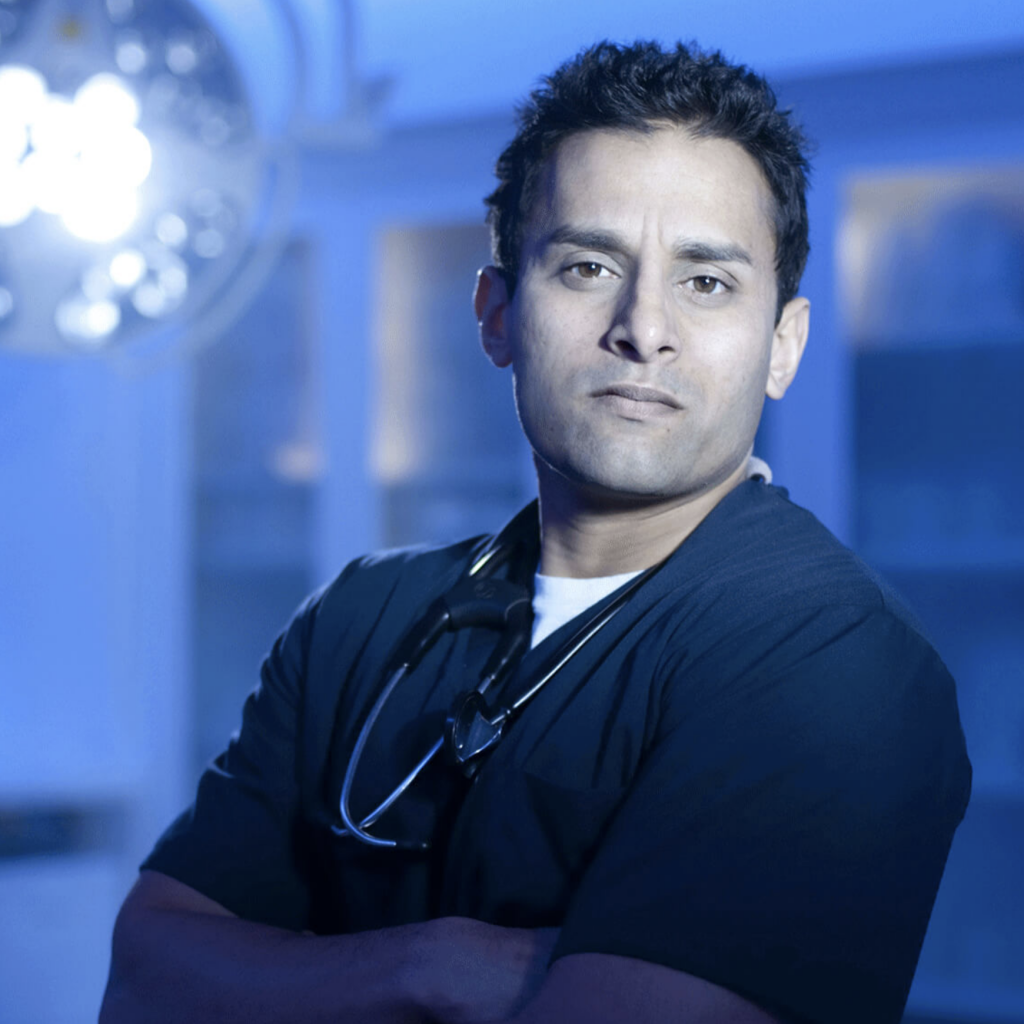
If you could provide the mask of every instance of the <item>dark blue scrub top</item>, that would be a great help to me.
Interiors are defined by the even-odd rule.
[[[243,917],[298,930],[352,932],[456,913],[511,927],[561,926],[555,957],[581,952],[613,953],[659,963],[715,981],[789,1020],[841,1024],[899,1022],[954,829],[965,811],[971,780],[952,680],[940,659],[895,596],[809,513],[789,502],[784,491],[751,479],[731,492],[629,603],[529,705],[471,784],[450,768],[432,769],[372,830],[379,835],[434,838],[429,854],[373,849],[331,834],[344,767],[387,660],[408,626],[464,573],[483,541],[361,558],[305,603],[264,662],[260,684],[246,703],[241,732],[202,777],[195,803],[169,828],[143,866],[174,876]],[[387,794],[436,737],[453,695],[473,686],[497,634],[482,628],[445,636],[387,706],[367,747],[351,801],[357,818]],[[529,580],[536,563],[536,511],[531,506],[506,529],[524,547],[511,572]],[[527,655],[508,688],[516,693],[580,621],[567,624]]]

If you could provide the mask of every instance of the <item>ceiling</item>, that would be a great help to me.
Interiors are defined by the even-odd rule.
[[[361,48],[368,71],[390,70],[398,78],[391,113],[398,120],[436,119],[507,108],[540,77],[585,44],[605,38],[624,40],[654,38],[665,42],[692,39],[767,73],[793,75],[941,56],[1024,48],[1024,0],[724,0],[697,3],[680,0],[588,0],[584,3],[544,0],[493,0],[489,3],[453,0],[367,0],[357,7],[363,27]]]
[[[761,0],[720,0],[714,3],[662,0],[588,0],[584,3],[542,0],[216,0],[196,0],[220,29],[242,64],[256,104],[269,126],[281,126],[296,102],[305,121],[326,122],[339,115],[344,90],[346,46],[354,51],[358,73],[366,78],[389,77],[394,80],[381,116],[390,125],[465,118],[509,109],[541,76],[581,47],[600,39],[694,39],[771,75],[787,77],[939,58],[1024,50],[1024,0]],[[298,47],[281,44],[289,39],[298,40]]]

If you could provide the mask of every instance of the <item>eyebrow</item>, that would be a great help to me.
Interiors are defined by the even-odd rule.
[[[581,228],[565,225],[556,228],[544,239],[541,248],[559,245],[573,245],[582,248],[625,255],[630,250],[624,240],[614,232]],[[673,258],[678,261],[725,263],[737,262],[752,266],[754,261],[748,251],[738,244],[713,242],[697,239],[685,239],[676,243],[673,249]]]
[[[677,244],[674,250],[674,257],[680,261],[725,263],[732,262],[739,262],[753,267],[753,260],[750,254],[741,246],[729,243],[714,243],[697,240],[687,240]]]

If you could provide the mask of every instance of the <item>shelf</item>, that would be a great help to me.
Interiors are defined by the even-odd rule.
[[[976,771],[972,784],[971,799],[972,803],[979,801],[994,804],[1018,804],[1024,806],[1024,778],[1011,779],[987,778]]]
[[[989,986],[976,983],[934,980],[918,975],[913,985],[907,1005],[907,1016],[926,1016],[930,1019],[977,1024],[1024,1024],[1024,987],[1013,988]]]
[[[886,335],[878,334],[851,337],[849,345],[857,358],[881,355],[911,356],[917,358],[945,358],[976,355],[980,351],[1012,359],[1024,341],[1024,320],[1015,320],[995,329],[988,328],[980,333],[965,331],[961,325],[942,332],[934,331],[926,333],[906,331]]]
[[[1024,573],[1024,538],[1008,538],[1001,541],[992,540],[961,542],[934,542],[934,546],[925,543],[914,549],[898,544],[875,544],[858,546],[858,552],[868,564],[884,573],[890,571]]]

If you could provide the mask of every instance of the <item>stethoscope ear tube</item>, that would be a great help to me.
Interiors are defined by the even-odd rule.
[[[337,835],[350,835],[371,846],[384,847],[401,847],[417,849],[428,849],[428,843],[407,843],[377,838],[364,830],[371,825],[385,812],[411,783],[422,768],[435,754],[437,750],[432,750],[426,759],[422,760],[414,773],[409,775],[390,797],[361,822],[357,823],[352,816],[349,805],[351,792],[358,764],[373,726],[379,716],[384,705],[397,685],[408,672],[409,666],[405,662],[392,672],[367,717],[353,747],[343,781],[339,802],[339,812],[344,828],[332,826],[332,831]]]
[[[398,646],[391,660],[389,672],[392,673],[404,666],[408,672],[415,668],[439,638],[450,627],[450,610],[445,598],[441,597],[432,602],[423,616],[406,634]],[[374,715],[372,711],[368,719]]]
[[[504,561],[492,546],[474,565],[469,575],[431,604],[423,618],[406,634],[391,661],[386,682],[363,723],[351,753],[342,784],[339,811],[344,827],[331,826],[335,835],[349,835],[371,846],[419,850],[429,849],[429,843],[379,839],[366,831],[393,805],[443,747],[450,763],[457,764],[467,776],[473,775],[483,760],[480,756],[496,745],[513,718],[583,646],[613,618],[640,586],[661,568],[662,562],[640,573],[554,653],[536,679],[507,707],[492,707],[484,697],[486,691],[509,676],[528,644],[531,624],[531,596],[525,587],[506,581],[489,578],[480,570],[491,572]],[[481,626],[504,630],[475,689],[458,695],[451,707],[443,733],[394,791],[359,823],[352,818],[349,803],[356,770],[373,727],[398,683],[410,673],[445,630]]]
[[[350,799],[357,768],[369,737],[384,707],[398,683],[416,667],[445,631],[469,627],[512,628],[504,635],[510,639],[499,643],[485,670],[485,681],[501,677],[514,665],[525,644],[526,636],[516,636],[528,631],[531,602],[529,591],[523,586],[477,574],[485,568],[492,572],[501,561],[489,557],[478,561],[469,575],[432,603],[420,621],[411,628],[400,643],[390,663],[385,684],[366,717],[351,753],[343,780],[339,803],[339,813],[344,827],[331,826],[336,835],[350,835],[369,845],[389,848],[426,849],[429,844],[381,839],[365,831],[398,799],[441,748],[443,740],[438,740],[389,797],[361,822],[355,822],[350,809]]]

